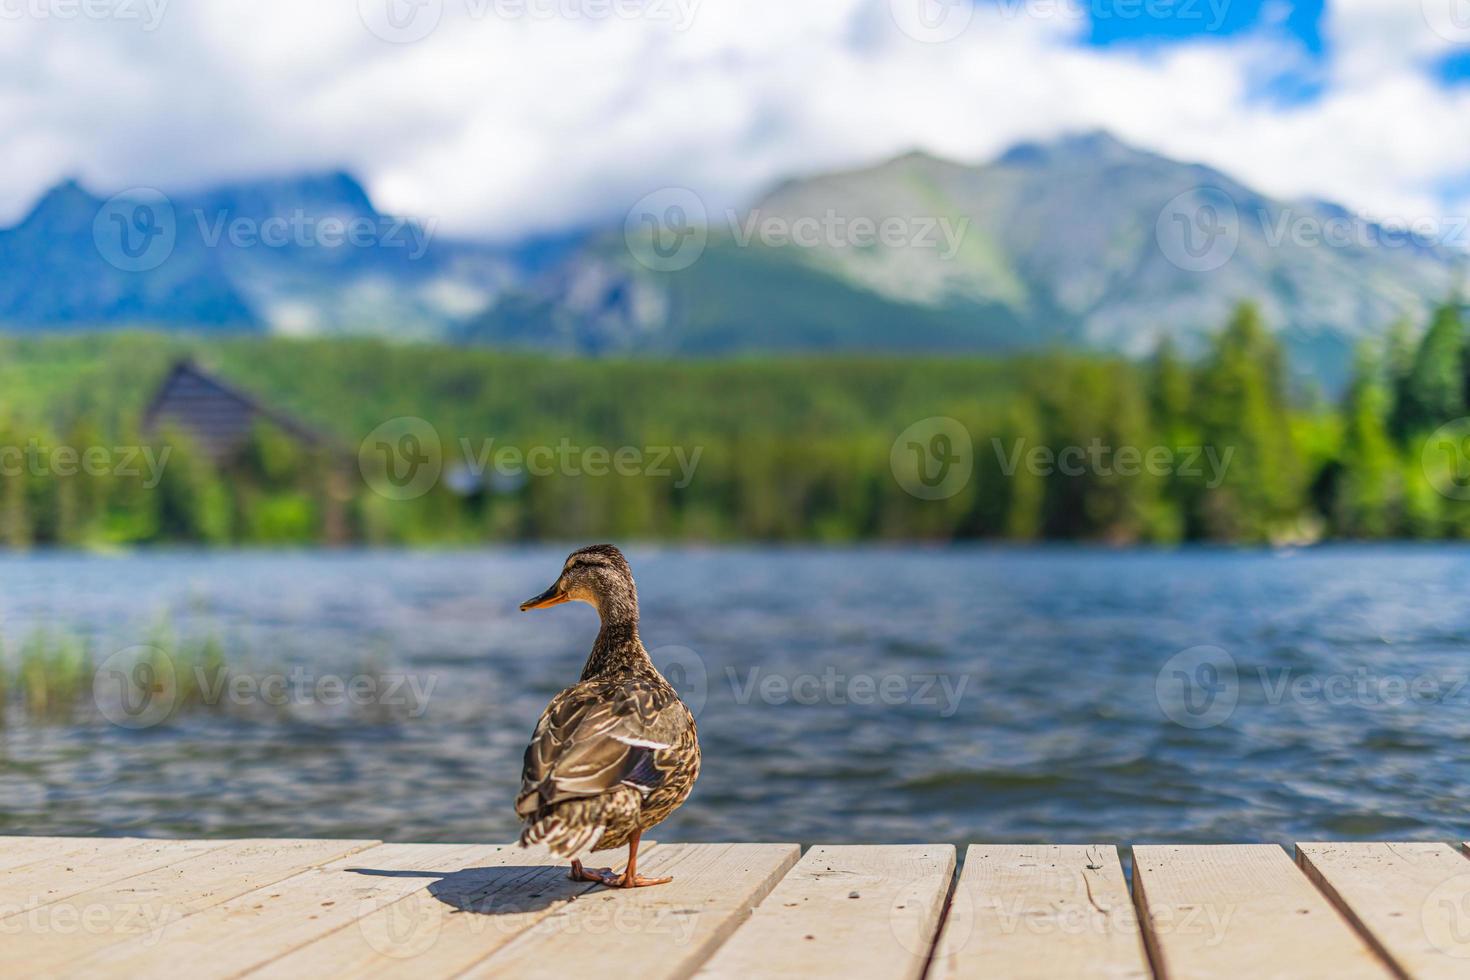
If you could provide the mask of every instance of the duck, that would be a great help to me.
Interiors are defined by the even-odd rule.
[[[585,868],[580,860],[571,860],[570,878],[620,889],[665,884],[673,877],[643,877],[636,872],[641,834],[664,820],[686,801],[700,772],[701,754],[694,716],[652,662],[640,638],[638,596],[631,569],[624,555],[612,544],[584,547],[570,554],[554,584],[519,607],[523,611],[538,610],[577,600],[595,607],[602,623],[578,682],[553,697],[540,718],[525,753],[521,785],[514,807],[523,824],[520,846],[544,845],[559,858],[628,846],[628,862],[623,872]]]

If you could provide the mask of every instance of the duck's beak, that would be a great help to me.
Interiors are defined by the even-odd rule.
[[[569,595],[562,589],[560,579],[542,593],[520,604],[520,611],[527,611],[549,607],[569,601]]]

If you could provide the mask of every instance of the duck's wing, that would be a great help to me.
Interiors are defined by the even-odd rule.
[[[626,678],[584,682],[557,695],[544,712],[525,754],[521,790],[516,802],[517,813],[529,817],[544,807],[573,799],[599,796],[624,784],[648,793],[662,783],[670,766],[660,766],[660,756],[684,741],[694,721],[671,687],[654,679]]]

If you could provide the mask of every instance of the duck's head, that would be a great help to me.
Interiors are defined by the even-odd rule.
[[[595,607],[604,618],[636,616],[637,606],[636,588],[628,562],[616,547],[604,544],[582,548],[570,554],[558,579],[545,591],[519,605],[522,611],[544,608],[570,601],[582,601]]]

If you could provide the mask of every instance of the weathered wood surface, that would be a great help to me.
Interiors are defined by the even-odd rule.
[[[804,854],[791,844],[644,844],[642,874],[675,876],[669,885],[624,891],[569,880],[564,862],[510,845],[434,845],[322,840],[190,841],[0,837],[0,975],[46,978],[96,977],[315,978],[324,976],[537,978],[585,975],[656,980],[786,977],[892,978],[1037,977],[1470,977],[1470,862],[1465,848],[1441,844],[1299,844],[1296,863],[1276,845],[1136,846],[1132,897],[1113,845],[972,845],[957,883],[951,845],[814,846]]]
[[[1401,974],[1425,978],[1462,978],[1470,976],[1470,863],[1460,851],[1442,843],[1319,843],[1298,845],[1298,862],[1308,875]]]
[[[801,978],[817,976],[918,978],[922,975],[937,932],[957,858],[953,846],[846,846],[813,846],[700,971],[702,980],[743,980],[750,977]]]
[[[1380,978],[1392,975],[1364,940],[1277,845],[1138,846],[1134,848],[1134,887],[1148,945],[1157,968],[1170,978],[1293,980],[1315,977]]]
[[[1110,845],[973,845],[968,848],[930,976],[945,978],[989,976],[1041,980],[1062,976],[1109,978],[1138,978],[1151,976],[1137,918],[1116,849]]]

